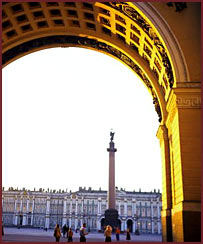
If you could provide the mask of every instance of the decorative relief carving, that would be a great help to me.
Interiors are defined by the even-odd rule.
[[[138,24],[142,29],[150,38],[153,42],[161,56],[163,65],[165,68],[168,79],[169,84],[170,88],[172,88],[174,83],[174,79],[173,74],[172,67],[166,51],[164,46],[159,38],[149,23],[133,8],[128,5],[128,3],[120,2],[119,3],[115,2],[110,2],[106,3],[102,3],[109,6],[115,9],[124,14]]]
[[[178,108],[201,108],[201,97],[177,97],[176,101]]]

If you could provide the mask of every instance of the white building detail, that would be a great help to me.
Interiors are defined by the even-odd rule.
[[[78,192],[66,192],[59,190],[58,192],[41,189],[39,191],[17,190],[10,188],[2,191],[2,216],[4,226],[21,226],[47,228],[54,228],[57,223],[62,227],[65,224],[75,230],[81,227],[82,223],[86,223],[89,231],[99,231],[103,230],[104,213],[107,208],[107,191],[101,190],[93,190],[80,187]],[[134,192],[116,189],[116,208],[119,214],[120,227],[121,231],[125,231],[128,227],[132,233],[138,229],[140,233],[144,233],[161,234],[162,229],[161,222],[161,210],[162,206],[161,197],[161,193],[154,190],[154,192]]]

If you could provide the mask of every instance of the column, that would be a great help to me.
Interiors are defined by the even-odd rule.
[[[118,202],[118,214],[121,215],[121,203],[119,199]]]
[[[101,223],[100,218],[97,218],[97,230],[101,230]]]
[[[101,215],[101,206],[100,208],[101,204],[101,198],[98,198],[97,211],[97,215]]]
[[[21,217],[22,215],[24,220],[23,211],[23,197],[21,197],[20,204],[20,209],[19,213],[20,211],[19,219],[19,223],[21,223]],[[22,224],[23,226],[23,221]]]
[[[177,87],[172,90],[169,97],[166,108],[168,113],[168,116],[166,120],[166,126],[168,130],[168,136],[170,141],[171,163],[171,172],[173,177],[172,184],[172,222],[173,242],[196,242],[201,241],[201,84],[196,82],[195,84],[191,83],[185,84],[177,83]]]
[[[14,225],[18,226],[17,225],[17,221],[18,219],[17,212],[17,198],[15,198],[14,212],[14,216],[13,221]]]
[[[77,228],[78,224],[78,197],[76,198],[76,202],[75,215],[75,230]]]
[[[78,211],[78,199],[76,199],[76,204],[75,215],[77,215]]]
[[[135,233],[136,227],[136,222],[137,221],[133,220],[133,227],[132,232]]]
[[[20,213],[24,212],[22,211],[23,209],[22,210],[23,202],[23,198],[21,196],[20,205]]]
[[[67,197],[65,197],[63,201],[63,213],[62,226],[64,226],[66,224],[67,220],[66,216],[67,208]]]
[[[116,196],[115,187],[115,153],[117,150],[114,146],[113,138],[111,138],[110,146],[107,150],[109,153],[109,178],[108,195],[108,209],[115,209],[115,194]]]
[[[72,213],[72,197],[70,200],[70,216]]]
[[[84,198],[82,198],[81,203],[81,213],[83,216],[84,212]]]
[[[75,218],[75,227],[74,227],[75,229],[75,231],[78,225],[78,220],[76,215]]]
[[[70,215],[69,222],[69,226],[71,229],[72,223],[71,217]]]
[[[34,210],[35,204],[35,200],[33,196],[32,206],[31,219],[31,226],[33,226],[34,225],[33,220]]]
[[[157,200],[157,220],[158,230],[158,234],[161,234],[161,227],[160,214],[160,202],[158,197]]]
[[[24,224],[23,225],[27,225],[28,224],[28,215],[29,215],[29,197],[27,197],[27,202],[26,202],[26,214],[24,213],[23,215],[25,214]],[[24,216],[23,216],[24,217]]]
[[[26,210],[24,211],[23,207],[22,207],[22,210],[23,210],[23,221],[22,224],[24,226],[26,225],[27,214],[26,214],[26,210],[27,210],[27,204],[26,204]],[[23,198],[23,203],[25,199]],[[26,203],[28,203],[26,202]]]
[[[80,226],[82,226],[83,222],[83,218],[81,218],[80,221]]]
[[[29,196],[27,199],[26,208],[26,212],[29,213]]]
[[[124,231],[125,229],[125,222],[122,218],[121,223],[121,231]]]
[[[136,216],[135,215],[134,201],[134,200],[131,201],[132,211],[132,217]]]
[[[124,231],[128,230],[127,229],[127,219],[125,217],[124,224]]]
[[[46,206],[45,222],[45,228],[49,229],[50,221],[50,197],[47,197]]]
[[[154,218],[153,205],[153,200],[151,200],[151,233],[154,234],[154,219],[153,216]]]
[[[126,218],[127,214],[127,199],[125,197],[124,202],[124,215]]]

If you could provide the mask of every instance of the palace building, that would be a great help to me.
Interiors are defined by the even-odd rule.
[[[48,190],[41,189],[32,191],[24,189],[20,190],[11,187],[7,190],[2,190],[2,217],[4,226],[16,226],[42,228],[54,228],[58,222],[61,228],[65,224],[75,230],[81,227],[82,223],[86,223],[89,231],[102,231],[104,226],[104,214],[108,204],[107,197],[107,191],[101,190],[94,190],[89,187],[88,189],[80,187],[78,191],[72,192],[51,190],[47,189]],[[146,192],[127,191],[121,188],[119,191],[116,187],[116,209],[119,215],[119,222],[121,231],[125,231],[128,227],[133,234],[137,229],[141,233],[161,234],[162,230],[161,223],[161,215],[162,203],[160,191]]]

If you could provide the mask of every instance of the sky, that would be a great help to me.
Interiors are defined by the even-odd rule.
[[[96,190],[100,188],[104,190],[108,190],[108,172],[109,156],[107,150],[109,146],[111,128],[115,132],[114,139],[116,150],[115,157],[115,185],[128,191],[139,190],[146,191],[161,190],[161,159],[159,141],[156,136],[159,124],[158,117],[153,104],[151,95],[137,75],[122,63],[102,53],[86,49],[69,47],[70,48],[54,48],[42,50],[25,56],[13,62],[4,68],[2,72],[2,186],[6,188],[12,187],[20,189],[24,187],[30,190],[43,188],[77,191],[79,187],[91,187]]]

